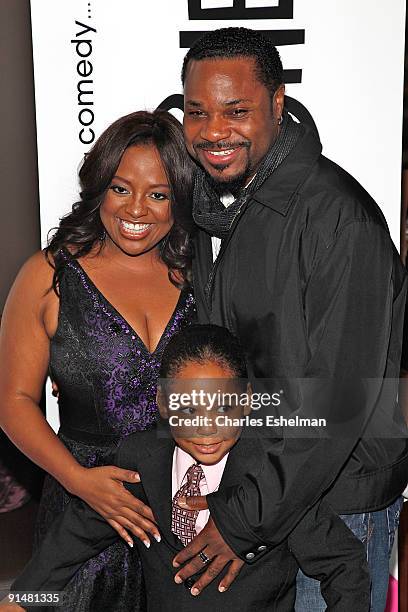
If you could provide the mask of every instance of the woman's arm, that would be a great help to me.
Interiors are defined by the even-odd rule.
[[[45,260],[43,253],[37,253],[22,268],[12,288],[5,306],[0,333],[0,424],[12,440],[26,455],[56,478],[68,489],[80,466],[71,454],[59,440],[45,419],[38,405],[48,368],[50,338],[47,333],[55,332],[58,309],[58,300],[53,292],[47,292],[52,280],[52,269]]]
[[[146,532],[159,535],[151,510],[132,496],[124,487],[122,482],[137,482],[139,476],[134,472],[111,466],[88,469],[81,466],[58,438],[47,422],[38,405],[48,368],[50,340],[56,331],[58,316],[58,299],[51,287],[53,270],[40,251],[27,261],[21,270],[12,288],[5,307],[0,333],[0,425],[17,447],[33,461],[57,479],[68,491],[84,500],[107,520],[127,542],[131,539],[124,529],[129,530],[144,541],[149,541]]]

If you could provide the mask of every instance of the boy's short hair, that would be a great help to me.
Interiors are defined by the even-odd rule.
[[[215,325],[201,325],[195,324],[186,327],[170,339],[163,353],[159,374],[159,378],[172,378],[189,361],[200,363],[205,363],[209,361],[213,361],[231,372],[236,378],[247,378],[247,368],[244,353],[238,340],[228,329]]]

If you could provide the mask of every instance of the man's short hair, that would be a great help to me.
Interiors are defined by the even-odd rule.
[[[231,27],[218,29],[205,34],[197,41],[193,45],[187,53],[184,59],[181,77],[184,86],[189,61],[193,60],[197,61],[212,58],[254,58],[256,76],[268,89],[272,98],[277,89],[283,82],[283,67],[278,51],[274,45],[258,31],[242,27]]]

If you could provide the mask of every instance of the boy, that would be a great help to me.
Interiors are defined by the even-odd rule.
[[[299,564],[306,573],[318,579],[329,610],[337,612],[363,612],[369,609],[369,576],[363,546],[323,501],[308,511],[286,541],[273,548],[261,541],[245,563],[237,558],[234,563],[242,569],[233,584],[224,592],[219,591],[215,580],[197,597],[192,597],[194,580],[176,585],[172,559],[196,534],[205,522],[199,512],[184,510],[178,503],[179,498],[194,494],[203,494],[238,484],[245,478],[251,478],[262,469],[265,453],[263,446],[265,438],[256,428],[242,433],[240,425],[230,424],[250,413],[250,407],[242,407],[238,402],[216,402],[210,409],[202,402],[181,402],[176,411],[169,400],[187,393],[191,399],[197,389],[212,393],[237,394],[247,389],[241,382],[247,377],[245,362],[237,340],[224,328],[208,325],[188,327],[170,340],[163,357],[160,375],[166,381],[158,391],[158,406],[163,420],[161,438],[156,429],[130,435],[119,446],[113,464],[139,472],[141,482],[125,485],[129,491],[151,507],[161,533],[161,542],[152,541],[148,548],[137,540],[137,549],[142,561],[148,612],[190,611],[194,612],[271,611],[288,612],[294,610],[295,580]],[[12,584],[12,590],[60,590],[86,560],[110,545],[118,536],[103,518],[80,500],[74,500],[52,525],[42,545],[19,578]],[[211,561],[202,550],[199,555],[204,569]],[[280,451],[281,441],[276,438],[276,454]],[[171,437],[165,422],[170,418]],[[268,440],[274,439],[273,431],[269,431]]]

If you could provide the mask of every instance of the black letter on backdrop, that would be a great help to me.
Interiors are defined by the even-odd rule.
[[[213,8],[202,9],[201,4],[201,0],[188,0],[188,12],[190,20],[232,20],[261,19],[293,19],[293,0],[279,0],[278,6],[264,7],[259,7],[247,8],[245,0],[234,0],[233,7]]]
[[[201,8],[201,0],[188,0],[188,14],[190,20],[202,20],[206,19],[223,20],[272,19],[293,19],[293,0],[279,0],[278,6],[264,7],[247,7],[245,0],[234,0],[233,7],[229,7],[205,9]],[[295,30],[261,30],[262,34],[266,37],[270,39],[275,46],[304,44],[305,38],[305,30],[301,29]],[[207,31],[180,31],[180,48],[189,48]],[[302,80],[302,69],[288,69],[284,71],[284,82],[288,84],[293,83],[300,83]]]

